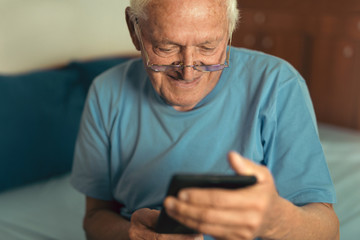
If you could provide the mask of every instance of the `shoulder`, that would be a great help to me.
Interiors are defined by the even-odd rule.
[[[118,104],[122,102],[126,98],[133,98],[136,94],[140,94],[139,88],[146,80],[146,72],[143,65],[141,59],[132,59],[109,69],[98,76],[95,79],[91,85],[87,97],[87,102],[91,104],[92,102],[100,107],[104,105],[104,107]]]
[[[239,66],[243,66],[243,70],[248,71],[253,73],[251,74],[257,73],[262,74],[266,73],[268,74],[276,72],[283,72],[284,74],[295,75],[297,76],[298,74],[297,70],[289,63],[285,60],[275,56],[259,51],[242,48],[232,47],[231,53],[231,57],[232,63],[236,66],[235,69]]]
[[[294,67],[286,61],[278,57],[257,51],[232,47],[231,55],[231,59],[229,71],[231,80],[231,87],[237,90],[247,99],[249,103],[257,103],[259,108],[266,112],[266,111],[274,113],[276,104],[280,103],[285,104],[289,104],[288,98],[292,93],[294,98],[296,95],[295,103],[304,99],[308,106],[311,107],[311,103],[305,80],[302,77]]]
[[[137,89],[140,84],[145,81],[147,75],[142,62],[141,59],[132,59],[127,61],[109,69],[96,77],[91,86],[89,90],[89,95],[93,95],[95,94],[101,96],[101,99],[106,99],[110,97],[118,96],[125,93],[133,93],[135,89]]]
[[[129,60],[109,69],[96,77],[93,83],[94,87],[98,89],[105,88],[110,88],[117,87],[125,83],[130,80],[139,80],[145,73],[144,67],[142,63],[141,59],[131,59]]]
[[[274,56],[258,51],[241,48],[232,47],[230,60],[230,73],[232,78],[240,80],[241,84],[245,84],[252,88],[264,87],[267,89],[277,89],[287,83],[291,83],[297,85],[304,85],[305,81],[296,69],[289,63],[285,60],[278,57]]]

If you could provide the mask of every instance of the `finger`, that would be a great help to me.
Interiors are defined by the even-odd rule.
[[[228,155],[228,159],[231,166],[237,174],[242,175],[252,175],[256,176],[258,182],[259,182],[263,181],[264,177],[264,171],[265,171],[264,167],[250,160],[245,158],[238,153],[234,151],[230,151]]]
[[[198,235],[190,234],[161,234],[163,235],[158,235],[156,239],[155,237],[154,239],[165,240],[202,240],[204,239],[202,234],[196,234]]]
[[[198,231],[201,232],[206,235],[209,235],[216,239],[221,240],[230,240],[234,239],[241,240],[247,240],[254,239],[255,237],[254,231],[250,228],[243,227],[223,226],[217,225],[207,224],[203,223],[205,224],[200,225]]]
[[[167,211],[170,216],[185,225],[202,233],[210,235],[214,237],[218,237],[232,239],[246,239],[242,237],[253,233],[256,228],[255,226],[259,225],[257,220],[256,213],[251,211],[247,211],[240,213],[228,210],[226,211],[219,211],[211,209],[205,208],[199,209],[198,207],[194,208],[183,203],[179,202],[174,209]]]
[[[156,211],[145,208],[137,210],[132,214],[131,219],[131,223],[129,231],[129,235],[130,239],[144,239],[144,237],[147,239],[154,239],[156,238],[156,234],[152,229],[154,225],[154,221],[156,222],[157,217],[158,213]]]
[[[250,186],[249,187],[232,190],[230,189],[225,189],[215,188],[211,189],[193,188],[189,188],[179,191],[178,198],[182,201],[198,206],[214,207],[219,208],[227,209],[229,208],[234,209],[243,208],[247,208],[255,202],[254,196],[258,195],[253,194],[254,188]]]
[[[137,218],[139,222],[140,223],[145,226],[151,228],[155,227],[157,220],[159,216],[160,212],[159,210],[153,210],[145,208],[137,210],[133,215],[132,218]]]
[[[247,225],[257,221],[257,211],[256,207],[249,207],[242,209],[232,209],[228,208],[224,209],[218,208],[210,208],[206,206],[201,207],[192,205],[185,202],[179,201],[174,198],[167,198],[164,204],[169,215],[187,224],[187,221],[191,221],[197,223],[205,223],[216,225],[232,226]],[[168,208],[169,205],[172,205],[172,207]]]

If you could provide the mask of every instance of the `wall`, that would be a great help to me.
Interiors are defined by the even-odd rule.
[[[45,68],[54,66],[64,64],[72,60],[82,60],[120,55],[133,55],[137,53],[131,42],[125,22],[125,9],[129,4],[129,0],[108,0],[104,1],[84,0],[64,0],[60,1],[48,0],[0,0],[0,73],[16,73]]]
[[[287,60],[296,67],[306,80],[314,106],[318,121],[326,123],[360,130],[360,4],[360,0],[300,0],[274,0],[270,1],[258,0],[237,0],[242,10],[242,22],[237,30],[233,35],[233,45],[256,49],[278,56]]]

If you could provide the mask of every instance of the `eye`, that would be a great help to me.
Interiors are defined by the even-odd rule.
[[[164,52],[169,52],[173,51],[173,49],[167,48],[159,48],[158,47],[159,51]]]
[[[215,53],[217,49],[217,47],[209,46],[201,46],[200,48],[200,52],[205,55],[211,55]]]
[[[171,55],[176,54],[179,50],[179,48],[175,46],[157,46],[154,48],[154,52],[159,55],[162,56],[167,57]]]
[[[202,49],[206,51],[212,51],[216,49],[215,47],[211,47],[203,46]]]

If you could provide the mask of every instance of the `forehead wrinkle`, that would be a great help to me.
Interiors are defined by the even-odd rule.
[[[194,39],[190,39],[193,40],[191,45],[196,46],[202,46],[208,44],[216,44],[221,42],[226,36],[226,34],[219,34],[215,35],[205,31],[203,32],[193,29],[189,34],[189,35],[194,36],[196,36],[196,42]],[[177,34],[167,36],[167,35],[156,33],[159,31],[153,30],[155,31],[150,31],[148,40],[150,40],[153,44],[154,45],[164,44],[165,45],[170,45],[185,46],[186,42],[183,41],[184,39],[180,37],[177,38],[173,36]],[[193,33],[198,32],[195,34]]]
[[[226,8],[220,4],[219,0],[208,0],[206,4],[199,4],[197,5],[189,2],[197,2],[197,1],[192,0],[188,2],[184,1],[184,2],[182,7],[174,6],[175,10],[173,12],[175,16],[179,19],[179,24],[185,24],[183,23],[191,24],[195,26],[199,23],[204,22],[207,24],[219,25],[220,22],[227,20],[226,13]],[[167,17],[172,17],[170,13]]]
[[[161,45],[159,44],[168,45],[174,45],[183,47],[183,45],[174,41],[169,40],[164,38],[165,39],[163,39],[159,41],[151,41],[155,44],[153,45]],[[203,41],[196,44],[194,45],[197,46],[201,46],[209,44],[216,44],[222,41],[224,39],[222,38],[213,38],[215,39],[207,40]]]
[[[194,24],[201,22],[206,22],[208,25],[212,22],[218,26],[220,20],[227,21],[227,13],[225,5],[222,0],[159,0],[153,0],[147,7],[147,12],[154,23],[168,22],[172,22],[174,18],[178,20],[176,22],[182,25],[187,22]],[[210,20],[217,19],[214,21]]]
[[[215,28],[217,32],[221,31],[226,32],[228,24],[227,25],[226,7],[224,7],[223,0],[184,0],[180,1],[174,0],[154,0],[147,6],[147,10],[149,18],[143,25],[148,36],[151,36],[152,40],[164,42],[169,42],[173,43],[177,39],[183,39],[183,36],[194,36],[198,41],[202,41],[205,43],[209,37],[214,35]],[[216,37],[212,37],[211,41],[223,38],[217,33]],[[160,41],[162,37],[165,41]]]

